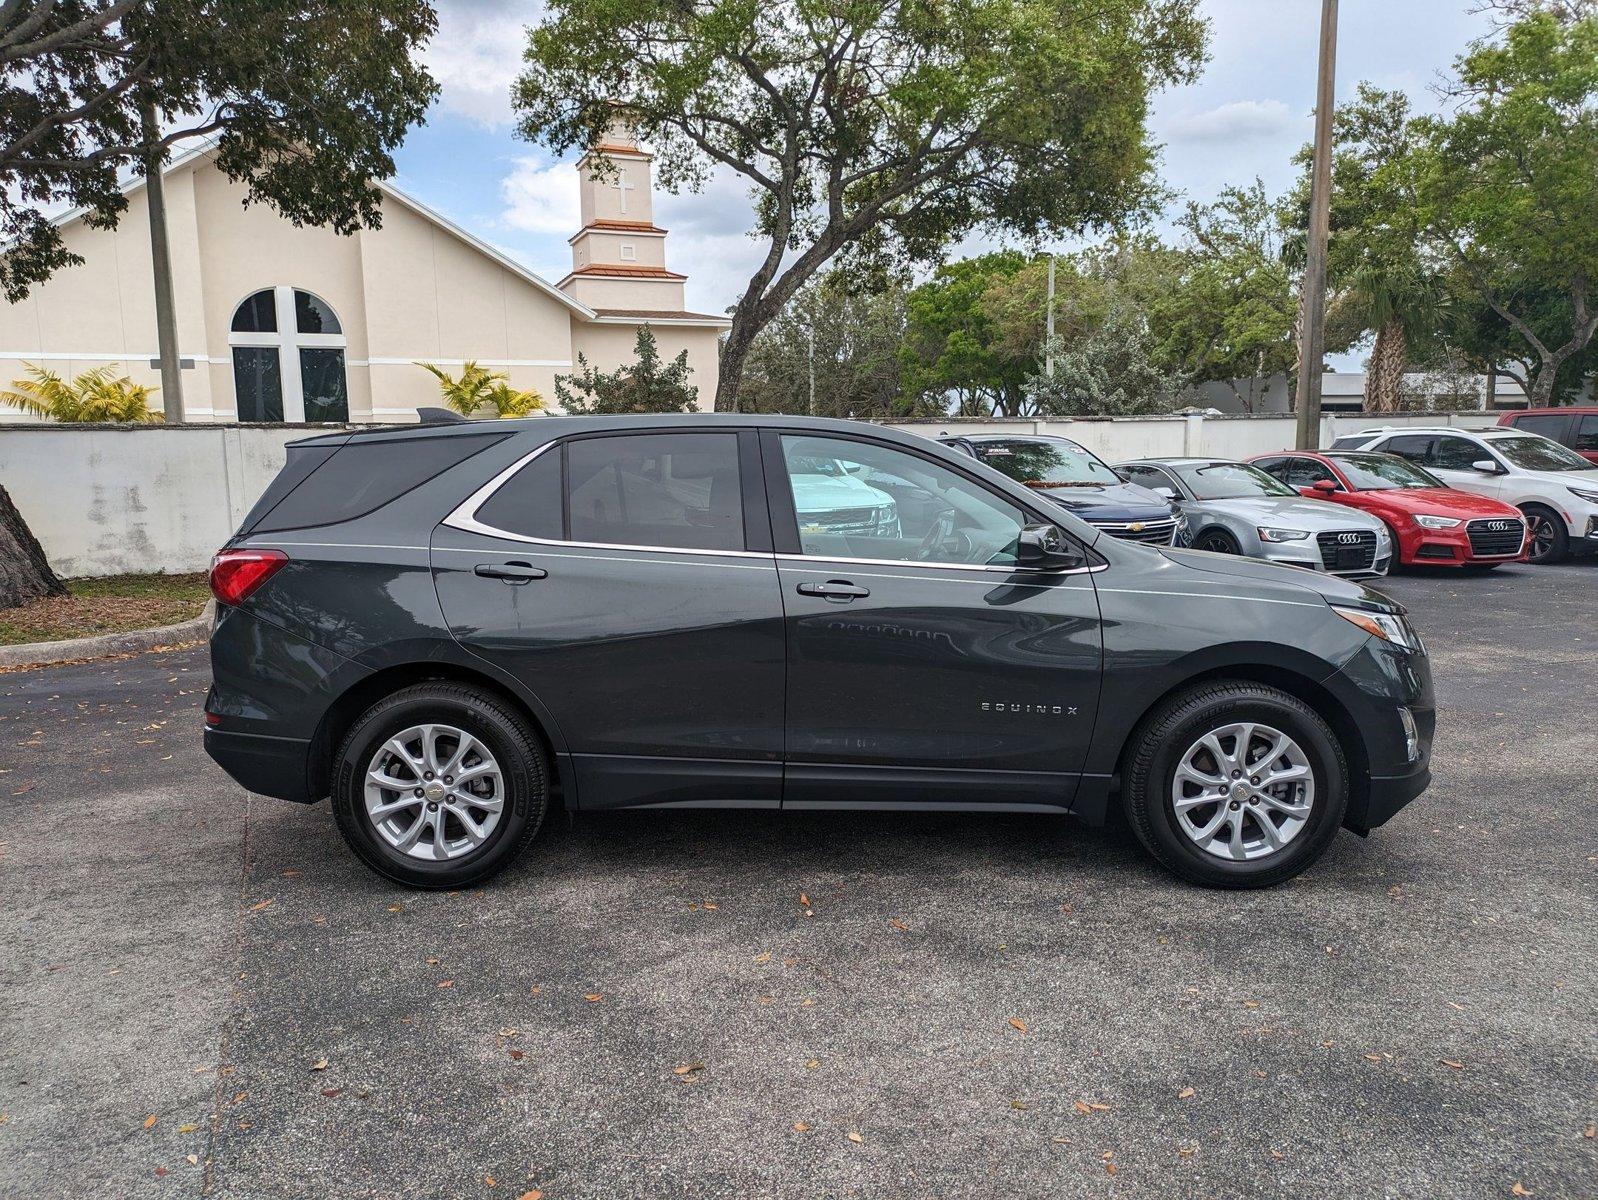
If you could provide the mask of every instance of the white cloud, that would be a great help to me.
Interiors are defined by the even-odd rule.
[[[438,5],[439,28],[420,56],[441,86],[440,108],[490,128],[508,126],[513,120],[509,90],[520,70],[522,53],[526,43],[526,27],[540,21],[544,9],[542,3],[517,3],[504,0],[446,0]]]
[[[1174,141],[1212,143],[1231,143],[1274,136],[1286,130],[1294,119],[1287,105],[1278,99],[1235,101],[1221,104],[1205,110],[1175,115],[1162,122],[1161,134]]]
[[[500,194],[504,205],[498,222],[506,227],[535,234],[554,235],[565,238],[576,232],[580,224],[580,212],[577,172],[571,163],[550,162],[536,155],[516,157],[512,171],[500,182]]]

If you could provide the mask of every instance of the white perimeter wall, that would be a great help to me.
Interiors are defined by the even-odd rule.
[[[0,426],[0,480],[40,541],[57,572],[65,577],[147,572],[202,571],[282,465],[285,443],[328,430],[288,426],[78,427],[38,424]],[[1050,433],[1072,438],[1112,463],[1138,457],[1194,455],[1241,458],[1292,446],[1295,424],[1290,416],[1175,417],[1098,420],[988,422],[959,420],[896,426],[932,438],[944,433]],[[1330,417],[1323,422],[1322,446],[1337,436],[1376,424],[1490,426],[1498,414],[1476,413]]]

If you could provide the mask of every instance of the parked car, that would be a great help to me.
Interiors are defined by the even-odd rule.
[[[874,534],[884,536],[898,536],[900,529],[897,502],[891,494],[870,485],[867,480],[849,472],[845,464],[833,459],[811,458],[792,463],[791,477],[797,514],[801,528],[843,534]]]
[[[210,579],[217,602],[204,730],[207,752],[250,791],[305,803],[327,796],[352,851],[382,875],[416,887],[463,887],[502,869],[531,841],[554,802],[573,810],[691,806],[1056,812],[1096,822],[1118,804],[1152,855],[1187,880],[1229,888],[1276,884],[1315,862],[1341,826],[1368,832],[1427,787],[1435,705],[1426,651],[1397,603],[1345,579],[1111,538],[974,458],[916,436],[851,422],[779,417],[678,415],[490,422],[334,433],[290,444],[286,466],[215,560]],[[899,531],[810,528],[797,517],[798,477],[823,460],[939,500],[924,528],[904,516]]]
[[[1348,506],[1378,517],[1386,524],[1398,548],[1397,561],[1406,565],[1491,566],[1527,559],[1525,522],[1519,510],[1501,501],[1448,487],[1423,469],[1395,455],[1357,451],[1285,452],[1251,458],[1250,463],[1306,496]]]
[[[1500,417],[1499,425],[1550,438],[1571,449],[1590,462],[1598,465],[1598,406],[1570,406],[1555,408],[1536,408],[1509,412]]]
[[[1352,577],[1385,575],[1391,565],[1392,541],[1386,526],[1377,518],[1310,499],[1254,467],[1241,462],[1203,458],[1142,459],[1120,464],[1117,469],[1132,481],[1177,501],[1185,516],[1193,549],[1244,556]]]
[[[1187,544],[1180,513],[1168,500],[1121,478],[1110,466],[1077,442],[1059,436],[959,435],[940,438],[941,442],[971,456],[1012,479],[1041,493],[1049,502],[1113,536],[1158,545]]]
[[[1383,426],[1336,438],[1332,450],[1367,450],[1395,454],[1422,467],[1449,487],[1504,501],[1522,511],[1528,526],[1529,562],[1543,564],[1561,561],[1575,548],[1598,549],[1598,468],[1565,446],[1544,437],[1514,429],[1467,430],[1452,428],[1395,429]]]

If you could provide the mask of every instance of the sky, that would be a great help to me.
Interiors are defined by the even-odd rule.
[[[541,148],[516,138],[508,90],[520,67],[525,27],[541,20],[541,0],[436,0],[440,30],[423,54],[443,90],[423,126],[412,131],[397,156],[399,186],[553,281],[570,269],[568,238],[578,228],[575,155],[557,161]],[[1211,24],[1210,60],[1198,82],[1157,96],[1150,130],[1162,147],[1161,175],[1166,185],[1186,198],[1208,201],[1227,185],[1260,179],[1278,195],[1293,179],[1292,155],[1311,137],[1320,0],[1205,0],[1202,7]],[[1341,0],[1337,96],[1347,100],[1360,80],[1408,92],[1419,108],[1436,107],[1431,87],[1472,39],[1490,31],[1477,0]],[[688,274],[688,308],[718,313],[734,302],[759,253],[747,234],[751,215],[747,192],[735,177],[717,177],[700,194],[656,195],[656,222],[668,230],[668,265]],[[957,252],[979,251],[987,246],[972,242]]]

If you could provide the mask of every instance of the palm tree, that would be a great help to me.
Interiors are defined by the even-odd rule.
[[[149,398],[160,389],[133,383],[129,377],[114,375],[114,367],[108,365],[83,372],[70,381],[45,368],[24,363],[30,378],[13,381],[12,390],[0,392],[0,400],[35,415],[63,422],[158,422],[164,419],[163,413],[149,409]]]
[[[518,390],[509,386],[507,373],[490,371],[473,361],[466,361],[458,377],[453,377],[434,364],[423,362],[415,364],[430,372],[439,382],[442,400],[447,407],[464,416],[471,416],[486,406],[492,407],[500,417],[522,417],[543,407],[543,399],[536,390]]]
[[[1413,263],[1395,268],[1369,262],[1355,271],[1348,282],[1344,301],[1363,318],[1364,325],[1376,333],[1366,379],[1366,411],[1395,413],[1401,406],[1403,377],[1416,345],[1435,335],[1447,310],[1447,296],[1438,279]]]

